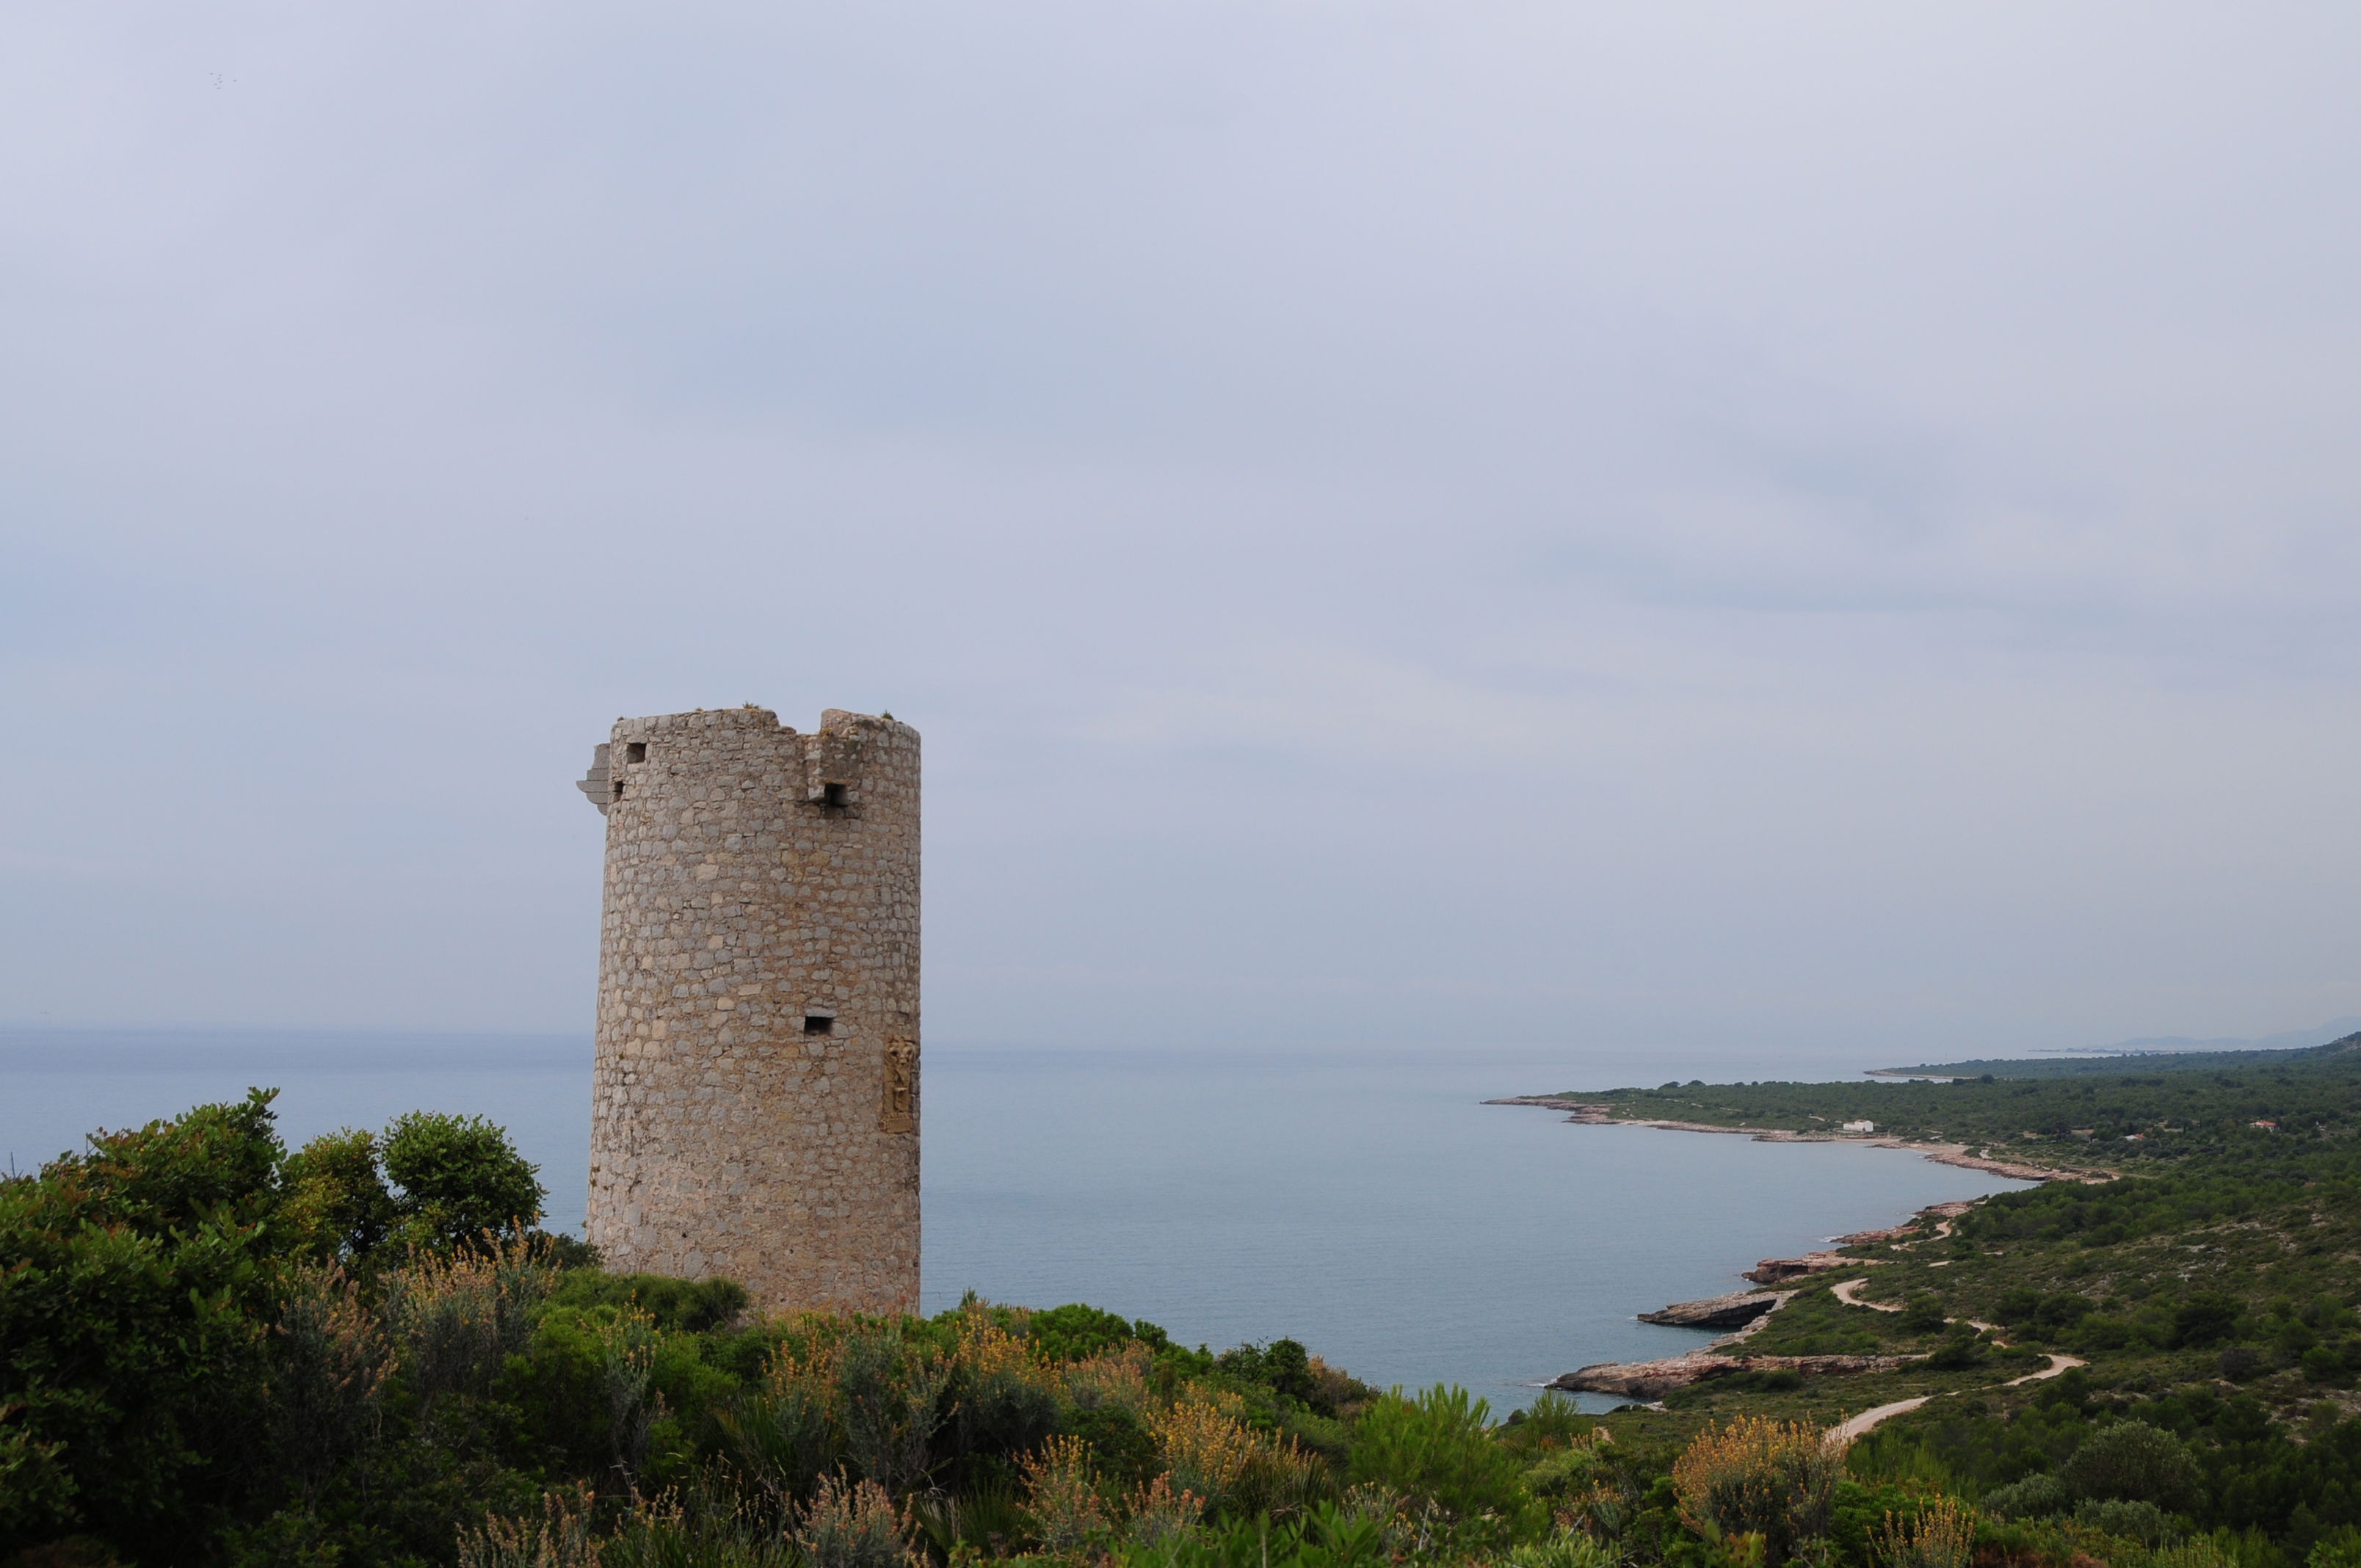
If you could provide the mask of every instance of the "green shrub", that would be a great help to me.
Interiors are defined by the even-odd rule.
[[[2361,1526],[2346,1525],[2323,1537],[2313,1547],[2306,1560],[2305,1568],[2361,1568]]]
[[[1079,1302],[1031,1313],[1025,1321],[1025,1335],[1042,1357],[1051,1361],[1081,1360],[1138,1340],[1159,1349],[1169,1342],[1163,1329],[1144,1321],[1133,1321]]]
[[[291,1250],[320,1259],[353,1258],[368,1255],[385,1240],[397,1220],[396,1203],[379,1171],[378,1138],[370,1132],[347,1129],[316,1138],[285,1159],[279,1174],[283,1194],[279,1217],[289,1233]]]
[[[2243,1311],[2242,1304],[2235,1298],[2218,1292],[2200,1290],[2188,1295],[2173,1309],[2170,1344],[2173,1348],[2208,1348],[2234,1336]]]
[[[1124,1548],[1118,1559],[1128,1568],[1379,1568],[1389,1561],[1387,1525],[1383,1519],[1347,1513],[1325,1502],[1310,1508],[1299,1521],[1275,1521],[1267,1518],[1236,1519]],[[1591,1568],[1590,1563],[1570,1562],[1565,1568]],[[1554,1562],[1542,1568],[1558,1568]]]
[[[2174,1545],[2158,1549],[2148,1554],[2143,1568],[2242,1568],[2242,1559],[2237,1555],[2224,1552],[2215,1540],[2201,1537]]]
[[[2005,1291],[1995,1303],[1994,1315],[2002,1323],[2012,1326],[2029,1324],[2036,1321],[2041,1305],[2041,1292],[2029,1288],[2018,1287]]]
[[[1898,1319],[1901,1325],[1911,1333],[1924,1335],[1938,1333],[1944,1328],[1947,1319],[1941,1299],[1930,1293],[1920,1293],[1910,1298]],[[2003,1321],[2010,1321],[2004,1310]]]
[[[2087,1298],[2074,1292],[2059,1291],[2043,1298],[2036,1319],[2042,1329],[2051,1331],[2070,1330],[2095,1310],[2095,1304]]]
[[[2075,1501],[2070,1489],[2056,1476],[2045,1473],[2032,1475],[1986,1494],[1982,1503],[1985,1512],[2011,1519],[2032,1519],[2054,1517],[2069,1511]]]
[[[1467,1519],[1487,1513],[1508,1515],[1523,1502],[1518,1485],[1520,1468],[1514,1453],[1494,1440],[1488,1428],[1488,1402],[1471,1398],[1466,1389],[1438,1385],[1409,1399],[1398,1389],[1369,1403],[1354,1425],[1348,1471],[1354,1484],[1379,1484],[1401,1494],[1431,1503],[1454,1518]]]
[[[1523,1473],[1521,1483],[1528,1494],[1545,1503],[1559,1504],[1588,1487],[1598,1466],[1597,1454],[1586,1446],[1552,1450]]]
[[[689,1280],[652,1274],[614,1275],[586,1267],[566,1273],[550,1299],[554,1306],[580,1308],[632,1306],[648,1314],[657,1327],[671,1332],[703,1332],[725,1328],[739,1321],[751,1300],[743,1286],[724,1277]]]
[[[852,1321],[845,1325],[837,1347],[835,1372],[840,1392],[840,1416],[845,1460],[854,1476],[897,1493],[926,1474],[931,1464],[934,1436],[949,1416],[943,1398],[953,1381],[952,1357],[910,1333],[899,1321]]]
[[[2335,1347],[2321,1343],[2303,1353],[2300,1364],[2307,1381],[2326,1385],[2344,1382],[2347,1369],[2345,1356]]]
[[[2073,1512],[2073,1521],[2081,1528],[2117,1539],[2134,1541],[2151,1547],[2161,1544],[2171,1532],[2171,1521],[2166,1514],[2153,1503],[2118,1499],[2084,1501]]]
[[[1511,1413],[1500,1430],[1501,1437],[1512,1437],[1520,1445],[1532,1448],[1557,1445],[1571,1445],[1589,1438],[1598,1422],[1584,1413],[1571,1398],[1552,1388],[1542,1393],[1524,1409]]]
[[[277,1196],[278,1146],[268,1091],[256,1091],[242,1102],[197,1107],[177,1120],[91,1138],[89,1151],[51,1161],[38,1176],[0,1179],[0,1553],[75,1527],[103,1530],[109,1544],[136,1556],[161,1555],[205,1534],[218,1484],[207,1479],[250,1464],[266,1418],[267,1332],[273,1315],[267,1222]]]
[[[1615,1568],[1620,1557],[1613,1548],[1581,1530],[1562,1530],[1542,1541],[1528,1543],[1513,1548],[1504,1560],[1509,1568]]]
[[[540,1219],[545,1191],[537,1181],[537,1168],[519,1156],[503,1130],[480,1117],[421,1112],[403,1114],[389,1125],[381,1145],[385,1174],[401,1190],[395,1201],[401,1236],[414,1245],[438,1248],[469,1245],[487,1233],[503,1235],[521,1234]]]
[[[2252,1346],[2233,1346],[2224,1349],[2219,1355],[2217,1365],[2220,1375],[2227,1380],[2244,1383],[2260,1376],[2268,1370],[2269,1361],[2265,1353]]]
[[[2149,1502],[2167,1508],[2180,1508],[2195,1499],[2202,1474],[2184,1445],[2169,1433],[2139,1420],[2125,1420],[2099,1429],[2083,1441],[2060,1470],[2060,1478],[2078,1494],[2092,1499]]]
[[[1263,1384],[1279,1393],[1310,1406],[1322,1403],[1320,1386],[1312,1372],[1308,1350],[1299,1342],[1282,1338],[1265,1346],[1246,1343],[1215,1357],[1216,1367],[1244,1380]]]
[[[1989,1350],[1975,1329],[1965,1323],[1959,1323],[1927,1359],[1926,1365],[1932,1368],[1946,1370],[1967,1370],[1982,1365],[1988,1357]]]

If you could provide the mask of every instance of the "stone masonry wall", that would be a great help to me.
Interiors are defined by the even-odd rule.
[[[919,735],[898,721],[828,709],[816,734],[798,734],[766,709],[746,708],[619,720],[583,788],[608,816],[588,1233],[611,1269],[740,1279],[765,1311],[821,1309],[915,1312],[919,1290]]]

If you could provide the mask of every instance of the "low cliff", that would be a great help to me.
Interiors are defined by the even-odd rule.
[[[1705,1380],[1752,1371],[1788,1371],[1808,1378],[1895,1370],[1923,1357],[1911,1355],[1862,1355],[1732,1356],[1704,1353],[1694,1354],[1651,1362],[1592,1365],[1558,1376],[1548,1387],[1565,1391],[1585,1391],[1652,1400]]]
[[[1737,1292],[1711,1299],[1671,1304],[1660,1310],[1637,1314],[1639,1321],[1663,1325],[1708,1329],[1726,1329],[1741,1327],[1758,1319],[1777,1308],[1786,1298],[1784,1293],[1766,1291]]]

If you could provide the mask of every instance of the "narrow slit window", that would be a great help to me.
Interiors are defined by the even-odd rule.
[[[642,762],[646,760],[647,745],[644,741],[634,741],[627,743],[625,750],[625,760],[630,762]]]
[[[804,1019],[804,1031],[806,1035],[829,1036],[833,1034],[835,1022],[833,1015],[820,1014],[807,1014]]]
[[[830,782],[823,784],[822,806],[831,808],[843,808],[847,804],[847,785],[842,783]]]

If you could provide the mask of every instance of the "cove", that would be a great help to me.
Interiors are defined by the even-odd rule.
[[[967,1288],[995,1299],[1043,1304],[1075,1299],[1160,1323],[1180,1343],[1224,1345],[1288,1336],[1376,1384],[1464,1383],[1502,1411],[1529,1402],[1538,1383],[1584,1364],[1675,1354],[1716,1336],[1634,1321],[1636,1312],[1743,1287],[1737,1275],[1762,1257],[1804,1251],[1838,1234],[1897,1223],[1923,1206],[2027,1185],[1927,1161],[1912,1152],[1841,1144],[1757,1144],[1749,1138],[1623,1126],[1574,1126],[1546,1109],[1480,1105],[1486,1096],[1648,1077],[1649,1059],[1534,1051],[1004,1050],[935,1051],[927,1061],[925,1310],[954,1305]]]

